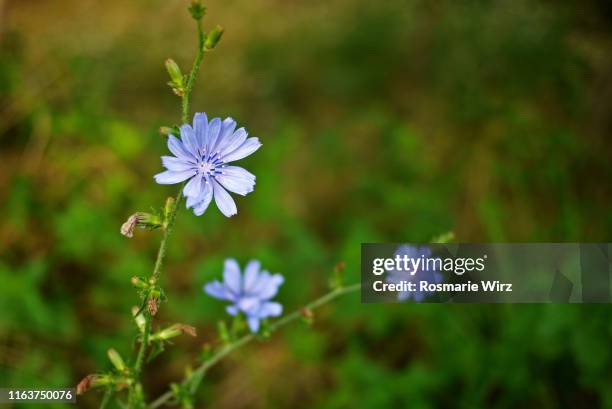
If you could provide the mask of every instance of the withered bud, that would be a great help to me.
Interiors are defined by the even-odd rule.
[[[157,215],[141,212],[137,212],[129,217],[126,222],[122,225],[120,230],[121,234],[129,238],[133,237],[133,232],[136,227],[143,228],[153,229],[158,228],[162,226],[161,218]]]
[[[155,297],[150,297],[147,302],[147,309],[151,316],[155,316],[157,314],[159,305],[159,298]]]
[[[83,378],[79,383],[76,388],[77,395],[81,395],[91,388],[102,386],[110,385],[112,382],[111,378],[107,375],[94,374],[90,374]]]
[[[302,316],[302,320],[309,325],[313,323],[314,319],[314,315],[311,309],[306,307],[300,309],[300,315]]]
[[[153,341],[162,340],[160,341],[168,340],[175,337],[185,334],[193,337],[197,336],[196,328],[192,326],[184,324],[178,323],[170,326],[150,336],[150,340]]]
[[[136,227],[138,220],[137,214],[134,214],[129,217],[126,222],[122,225],[120,230],[122,235],[123,235],[129,238],[133,237],[133,232],[135,227]]]
[[[343,272],[346,266],[346,262],[342,260],[335,265],[334,270],[335,273],[339,273]]]
[[[176,324],[179,325],[184,334],[188,335],[192,337],[196,337],[197,335],[197,331],[195,327],[189,325],[183,324]]]

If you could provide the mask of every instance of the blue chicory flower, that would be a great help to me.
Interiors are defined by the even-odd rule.
[[[267,271],[260,271],[260,262],[256,260],[251,260],[244,269],[244,276],[241,275],[240,268],[236,260],[232,259],[226,259],[224,265],[223,282],[213,281],[204,286],[204,290],[208,295],[221,300],[230,301],[232,305],[227,306],[226,310],[232,317],[242,312],[246,317],[249,328],[254,333],[259,330],[260,320],[270,317],[275,317],[282,314],[282,307],[280,303],[270,301],[277,293],[284,280],[282,274],[271,274]]]
[[[416,291],[400,291],[397,296],[398,301],[405,301],[411,298],[416,302],[422,302],[426,296],[431,292],[427,291],[420,291],[419,281],[424,281],[431,283],[442,283],[443,279],[443,275],[438,271],[432,271],[424,269],[420,267],[413,276],[410,272],[403,270],[387,270],[386,282],[395,284],[399,284],[403,281],[416,283]],[[430,248],[425,246],[421,247],[417,247],[408,245],[400,245],[395,252],[394,257],[398,255],[402,257],[407,256],[408,258],[417,259],[422,256],[426,259],[430,257],[432,253]]]
[[[236,130],[236,122],[229,117],[222,121],[218,118],[213,118],[209,122],[205,113],[196,113],[193,120],[193,127],[187,123],[180,127],[181,140],[172,135],[168,136],[168,148],[175,156],[162,156],[162,164],[167,170],[153,176],[158,184],[175,184],[188,180],[183,189],[187,208],[192,208],[197,217],[203,214],[214,197],[217,206],[225,216],[230,217],[237,213],[237,206],[227,190],[244,196],[254,190],[255,176],[241,167],[226,165],[229,163],[249,156],[261,146],[259,138],[249,136],[243,127]]]

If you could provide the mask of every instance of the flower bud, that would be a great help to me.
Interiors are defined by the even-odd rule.
[[[116,350],[111,348],[107,352],[107,354],[110,360],[115,367],[118,371],[123,372],[127,370],[127,365],[126,367],[125,363],[119,354]]]
[[[223,35],[224,29],[218,25],[208,33],[205,40],[204,45],[205,50],[213,50]]]
[[[173,83],[178,84],[176,85],[182,86],[183,84],[184,78],[182,73],[177,63],[173,60],[169,58],[165,61],[165,66]]]
[[[127,220],[120,228],[121,234],[129,238],[133,237],[134,228],[138,227],[144,229],[153,229],[161,227],[162,223],[161,219],[159,215],[141,212],[139,212],[130,216]]]
[[[83,378],[76,387],[76,391],[77,395],[81,395],[91,388],[111,385],[113,383],[112,379],[109,375],[95,374],[90,374]]]
[[[168,84],[176,95],[181,96],[184,94],[184,77],[181,72],[179,67],[175,61],[171,59],[167,59],[165,62],[165,66],[168,72],[171,79]]]
[[[173,133],[173,129],[170,127],[163,126],[159,128],[159,130],[160,134],[169,136],[170,135]]]
[[[141,333],[144,332],[145,327],[146,323],[146,320],[143,314],[139,312],[139,308],[135,305],[132,309],[132,315],[136,324],[137,327]]]
[[[193,0],[190,7],[188,9],[192,17],[196,20],[201,20],[205,14],[206,12],[206,7],[202,5],[200,0]]]
[[[150,341],[165,341],[184,334],[194,337],[197,335],[195,327],[184,324],[177,323],[170,326],[150,336]]]
[[[314,315],[311,309],[306,307],[300,309],[300,314],[302,318],[302,321],[311,326],[314,320]]]
[[[143,278],[134,276],[130,280],[132,285],[137,288],[142,289],[148,288],[148,284]]]
[[[174,208],[175,203],[175,199],[172,197],[168,197],[165,204],[164,211],[164,215],[165,223],[167,224],[169,220],[169,218]]]

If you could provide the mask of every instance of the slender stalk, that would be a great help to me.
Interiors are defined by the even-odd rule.
[[[107,387],[109,388],[106,388],[103,398],[99,407],[99,409],[106,409],[111,398],[113,393],[113,388],[111,387]]]
[[[146,347],[147,347],[150,330],[151,318],[148,312],[144,312],[145,318],[145,324],[143,334],[135,363],[133,372],[135,377],[138,378],[142,369]]]
[[[167,224],[163,231],[163,235],[158,252],[153,272],[151,277],[155,283],[158,279],[161,273],[163,262],[166,254],[169,238],[173,231],[177,213],[178,207],[182,198],[182,194],[183,184],[181,184],[170,213],[168,216]]]
[[[182,191],[184,184],[181,185],[165,225],[161,242],[158,251],[153,271],[151,275],[150,280],[155,283],[159,280],[167,250],[169,240],[174,228],[178,207],[182,198]],[[198,50],[191,70],[189,74],[187,82],[182,98],[182,123],[187,123],[189,118],[189,101],[192,89],[204,55],[204,34],[202,30],[202,25],[200,20],[197,21],[198,33]],[[145,323],[143,334],[133,368],[132,369],[135,385],[138,385],[149,341],[152,317],[149,313],[144,311]],[[135,395],[135,387],[130,387],[128,402],[133,403],[133,399]]]
[[[182,381],[182,386],[188,386],[191,394],[195,393],[207,371],[221,360],[232,352],[247,344],[256,338],[256,334],[248,334],[225,346],[215,353],[212,357],[205,361],[194,371]],[[310,310],[315,309],[345,294],[357,291],[361,288],[361,284],[355,284],[338,288],[307,304],[303,307]],[[271,324],[269,328],[270,332],[273,332],[301,317],[303,308],[296,310]],[[148,409],[155,409],[167,403],[173,396],[172,391],[167,391],[148,405]]]
[[[187,123],[189,119],[190,103],[189,97],[191,93],[193,86],[203,58],[204,52],[204,33],[203,33],[201,20],[197,20],[198,38],[198,51],[188,78],[187,82],[182,99],[182,124]]]

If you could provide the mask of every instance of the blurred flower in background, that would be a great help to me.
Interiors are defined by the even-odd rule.
[[[223,276],[224,280],[222,283],[216,280],[205,285],[204,292],[215,298],[233,302],[226,309],[229,314],[233,316],[244,312],[249,327],[252,332],[258,332],[261,320],[270,317],[275,317],[282,314],[282,307],[280,303],[270,301],[277,293],[284,280],[283,276],[279,274],[271,274],[267,271],[260,271],[261,266],[259,261],[251,260],[246,266],[242,277],[240,268],[236,260],[228,258],[225,262]]]
[[[425,281],[428,283],[441,283],[443,280],[443,276],[440,272],[423,269],[421,263],[416,271],[396,270],[387,270],[386,282],[396,284],[403,282],[411,282],[416,284],[416,291],[399,291],[397,297],[399,301],[405,301],[412,298],[416,302],[422,302],[426,296],[431,292],[427,291],[419,291],[419,281]],[[411,259],[429,258],[432,254],[430,248],[426,246],[419,247],[407,245],[400,245],[394,254],[394,257],[399,256],[403,258],[405,256]]]

